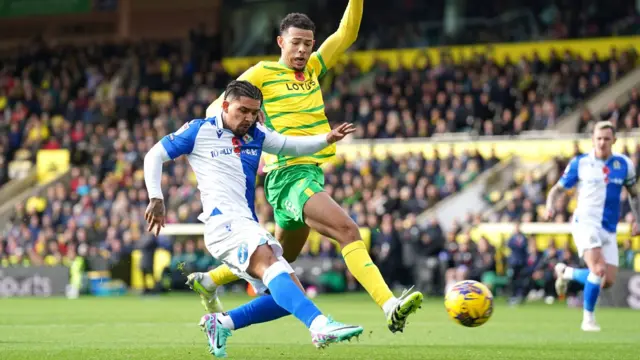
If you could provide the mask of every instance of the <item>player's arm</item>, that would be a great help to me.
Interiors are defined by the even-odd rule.
[[[357,39],[363,12],[363,6],[364,0],[350,0],[336,32],[329,36],[322,44],[318,50],[318,52],[326,68],[328,69],[334,66],[338,60]]]
[[[558,199],[562,196],[565,191],[574,187],[577,183],[579,179],[578,174],[578,166],[579,158],[576,157],[571,160],[560,179],[551,189],[547,197],[546,206],[546,215],[548,220],[552,219],[555,215],[555,210],[554,206]]]
[[[626,158],[628,171],[625,179],[624,186],[626,187],[628,194],[628,199],[632,213],[634,217],[635,222],[632,226],[632,235],[639,235],[640,225],[640,199],[638,190],[636,184],[636,177],[634,165],[629,158]]]
[[[145,212],[145,219],[149,224],[148,231],[151,231],[158,235],[165,222],[165,211],[163,194],[161,187],[162,167],[164,162],[174,159],[182,155],[191,153],[193,149],[199,125],[192,121],[186,124],[174,133],[166,136],[153,146],[145,156],[143,170],[146,188],[150,202]]]
[[[637,188],[637,187],[633,185],[631,186],[627,186],[627,190],[629,195],[629,202],[633,216],[634,216],[635,222],[633,226],[633,235],[638,235],[640,232],[640,199]]]
[[[243,80],[249,82],[260,89],[261,89],[263,81],[262,81],[261,64],[259,63],[248,69],[235,80]],[[219,110],[222,106],[222,102],[224,98],[225,93],[224,92],[215,100],[210,104],[206,111],[206,117],[212,117],[216,115]]]
[[[289,156],[299,156],[312,155],[332,144],[343,139],[347,135],[353,133],[355,129],[352,124],[344,123],[334,129],[329,133],[312,136],[285,136],[259,125],[259,129],[265,133],[265,140],[263,144],[263,150],[271,154]]]

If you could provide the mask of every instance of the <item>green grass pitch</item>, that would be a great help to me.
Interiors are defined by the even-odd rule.
[[[316,300],[320,308],[340,321],[363,325],[366,331],[358,342],[336,344],[323,351],[317,350],[312,346],[307,330],[291,317],[241,330],[229,339],[228,350],[230,359],[466,359],[470,360],[497,359],[599,359],[640,359],[640,312],[624,309],[599,309],[598,318],[603,329],[603,333],[584,333],[579,330],[582,309],[569,309],[563,304],[552,305],[534,304],[512,308],[501,302],[497,302],[493,318],[481,328],[464,328],[449,320],[440,299],[428,299],[421,310],[413,317],[404,334],[393,335],[387,329],[382,313],[365,294],[320,296]],[[60,359],[70,360],[81,359],[154,359],[210,359],[204,336],[197,325],[202,312],[197,296],[189,294],[175,294],[167,296],[144,298],[129,296],[119,298],[43,299],[0,299],[0,360]],[[247,301],[247,297],[226,295],[222,298],[227,309]]]

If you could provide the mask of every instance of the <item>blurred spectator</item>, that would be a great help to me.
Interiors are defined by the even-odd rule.
[[[379,63],[375,69],[375,88],[361,88],[355,95],[347,92],[347,83],[352,81],[350,77],[339,76],[335,82],[335,89],[340,96],[331,100],[328,107],[329,119],[333,122],[349,121],[357,124],[356,138],[385,138],[430,137],[449,132],[464,132],[481,135],[517,135],[528,130],[543,130],[556,124],[561,116],[576,109],[604,86],[614,83],[636,65],[636,55],[627,51],[620,51],[613,49],[609,58],[601,61],[595,53],[587,59],[572,54],[568,51],[560,52],[554,50],[546,63],[534,51],[531,58],[511,59],[507,58],[503,64],[496,63],[480,54],[456,62],[446,53],[441,54],[440,63],[436,66],[426,53],[422,56],[426,62],[390,72],[386,64]],[[621,129],[637,128],[637,106],[630,104],[623,119],[620,110],[614,104],[602,118],[613,118]],[[585,131],[593,120],[593,116],[584,109],[579,128]]]
[[[508,262],[512,275],[513,282],[512,287],[512,300],[517,302],[523,298],[525,288],[525,284],[530,274],[527,274],[527,268],[531,268],[536,265],[530,262],[531,258],[529,257],[536,255],[529,252],[529,241],[525,235],[521,232],[519,223],[516,223],[513,234],[508,241],[508,246],[512,253],[509,255]]]
[[[467,2],[459,10],[457,22],[461,24],[457,32],[446,32],[442,22],[447,1],[441,0],[425,2],[419,1],[408,1],[395,3],[390,7],[388,2],[381,0],[368,0],[355,47],[360,50],[377,49],[431,47],[441,45],[471,44],[533,41],[589,37],[603,37],[623,34],[635,34],[640,22],[640,17],[632,1],[614,6],[601,1],[581,2],[543,2],[532,0],[517,0],[474,2]],[[343,13],[339,11],[327,11],[327,0],[315,0],[310,3],[307,11],[316,25],[316,39],[319,44],[335,31]],[[272,54],[279,53],[279,49],[275,43],[276,36],[279,32],[279,17],[272,19],[272,31],[250,53],[251,55]],[[347,0],[334,1],[330,4],[332,8],[342,9],[346,8]]]

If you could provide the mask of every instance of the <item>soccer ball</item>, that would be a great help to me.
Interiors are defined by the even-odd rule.
[[[490,290],[483,284],[479,282],[470,280],[465,280],[457,283],[448,291],[445,297],[445,307],[451,319],[457,323],[466,327],[477,327],[482,325],[489,320],[493,312],[493,296]]]

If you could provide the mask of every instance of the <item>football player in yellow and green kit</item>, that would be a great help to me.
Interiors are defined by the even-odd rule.
[[[324,174],[320,165],[333,159],[337,148],[333,144],[312,156],[301,157],[279,156],[265,156],[265,168],[266,173],[265,191],[268,202],[273,206],[276,225],[276,238],[283,244],[285,260],[293,262],[300,252],[312,228],[321,234],[336,240],[341,246],[341,251],[348,269],[383,310],[387,319],[389,329],[393,332],[404,330],[407,316],[419,309],[424,297],[420,292],[404,292],[399,299],[394,296],[373,262],[361,237],[358,226],[349,216],[324,190]],[[238,79],[248,81],[262,90],[264,121],[267,127],[284,135],[309,136],[326,133],[331,130],[327,119],[319,80],[339,59],[356,39],[362,16],[364,0],[350,0],[337,31],[324,41],[317,51],[313,53],[315,25],[306,15],[298,13],[289,14],[282,20],[277,41],[281,51],[280,61],[261,61],[242,74]],[[188,284],[202,296],[204,306],[211,312],[221,312],[221,305],[215,291],[217,286],[223,285],[238,279],[225,264],[207,273],[195,273],[188,276]],[[222,95],[207,110],[207,116],[214,114],[221,101]]]

